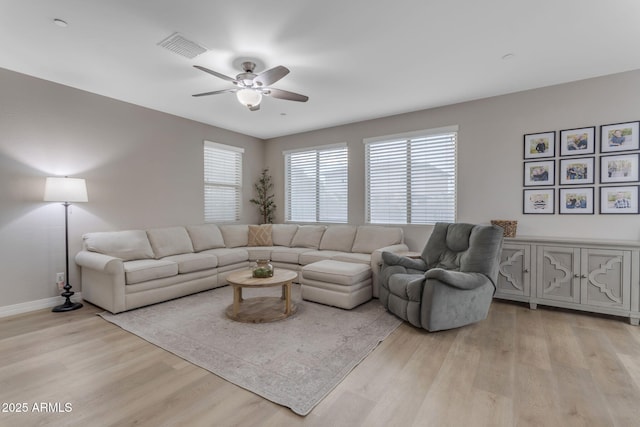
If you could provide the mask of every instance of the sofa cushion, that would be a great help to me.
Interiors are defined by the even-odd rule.
[[[126,230],[124,231],[100,232],[87,233],[83,236],[84,246],[88,251],[95,252],[119,258],[125,261],[140,259],[149,259],[154,258],[154,254],[145,231],[141,230]]]
[[[225,247],[225,243],[221,232],[218,226],[214,224],[206,224],[202,225],[192,225],[186,227],[187,231],[192,242],[193,248],[196,253],[204,250]]]
[[[262,225],[248,225],[248,246],[254,247],[257,246],[273,246],[272,237],[272,224],[264,224]]]
[[[218,261],[218,267],[222,267],[234,264],[243,262],[248,260],[248,252],[243,248],[218,248],[214,249],[208,250],[202,253],[212,254],[215,255]]]
[[[181,274],[210,269],[217,267],[218,263],[217,257],[213,254],[197,253],[188,253],[184,254],[173,255],[163,258],[163,260],[168,260],[174,262],[178,265],[178,272]]]
[[[370,267],[360,264],[351,263],[329,260],[325,260],[307,265],[302,268],[302,278],[342,285],[353,285],[368,279],[371,275],[371,271]]]
[[[350,252],[354,241],[357,230],[357,226],[347,225],[330,225],[325,231],[320,242],[319,249],[324,250],[330,250],[346,252]]]
[[[262,259],[271,260],[271,253],[274,247],[272,246],[257,246],[255,247],[249,247],[245,248],[247,251],[249,260],[254,261],[258,259]]]
[[[402,243],[403,241],[403,236],[402,229],[398,227],[366,226],[359,226],[356,235],[351,252],[358,253],[371,253],[377,249],[384,247]]]
[[[125,283],[128,285],[166,277],[174,276],[178,274],[178,264],[168,260],[162,260],[147,259],[143,260],[134,260],[124,262],[125,278]]]
[[[299,264],[299,255],[306,252],[313,251],[313,249],[307,248],[295,248],[283,247],[279,246],[275,247],[271,250],[271,260],[275,262],[280,262],[292,264]]]
[[[333,260],[347,262],[360,263],[364,264],[371,265],[372,255],[373,254],[356,253],[342,252],[330,258]]]
[[[221,225],[219,228],[222,233],[226,247],[229,248],[243,247],[248,246],[248,225]]]
[[[186,227],[174,227],[160,228],[147,230],[147,234],[155,255],[156,259],[163,258],[171,255],[194,252],[191,240],[185,228]]]
[[[319,261],[331,259],[335,256],[340,254],[341,252],[336,251],[322,250],[313,250],[300,254],[299,259],[299,265],[305,265],[313,263]]]
[[[316,225],[302,225],[304,226],[299,226],[297,231],[292,240],[291,245],[293,247],[301,247],[317,249],[319,246],[323,233],[325,232],[326,226]]]
[[[291,242],[299,227],[297,224],[272,224],[272,241],[274,246],[284,246],[288,247],[291,246]]]

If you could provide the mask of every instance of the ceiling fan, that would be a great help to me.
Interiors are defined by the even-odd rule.
[[[250,61],[246,61],[241,64],[243,71],[234,78],[225,75],[198,65],[193,66],[200,70],[232,83],[237,87],[215,91],[202,93],[191,95],[195,97],[214,95],[224,93],[235,93],[239,102],[247,107],[251,111],[259,111],[262,95],[280,99],[302,102],[306,102],[308,97],[297,93],[269,87],[272,84],[280,80],[290,72],[286,67],[282,66],[275,67],[258,74],[254,74],[255,63]]]

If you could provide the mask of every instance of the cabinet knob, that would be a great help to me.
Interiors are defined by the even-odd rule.
[[[529,269],[525,268],[523,271],[523,273],[529,273]]]
[[[581,278],[587,278],[587,275],[583,274],[582,273]]]
[[[580,278],[580,275],[578,274],[574,274],[574,278]]]

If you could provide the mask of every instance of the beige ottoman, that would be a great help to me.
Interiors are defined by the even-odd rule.
[[[353,308],[371,299],[372,295],[372,288],[371,269],[369,265],[330,260],[321,260],[302,267],[300,279],[302,299],[347,309]]]

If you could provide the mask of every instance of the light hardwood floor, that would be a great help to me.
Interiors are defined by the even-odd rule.
[[[0,426],[404,426],[640,426],[640,327],[629,325],[626,320],[544,308],[533,311],[520,304],[494,301],[488,320],[465,328],[431,334],[403,324],[368,357],[305,418],[215,376],[95,316],[101,310],[90,305],[72,313],[52,313],[46,310],[0,319],[0,401],[6,410],[11,404],[27,403],[28,413],[0,413]],[[33,404],[48,403],[56,412],[33,412]]]

